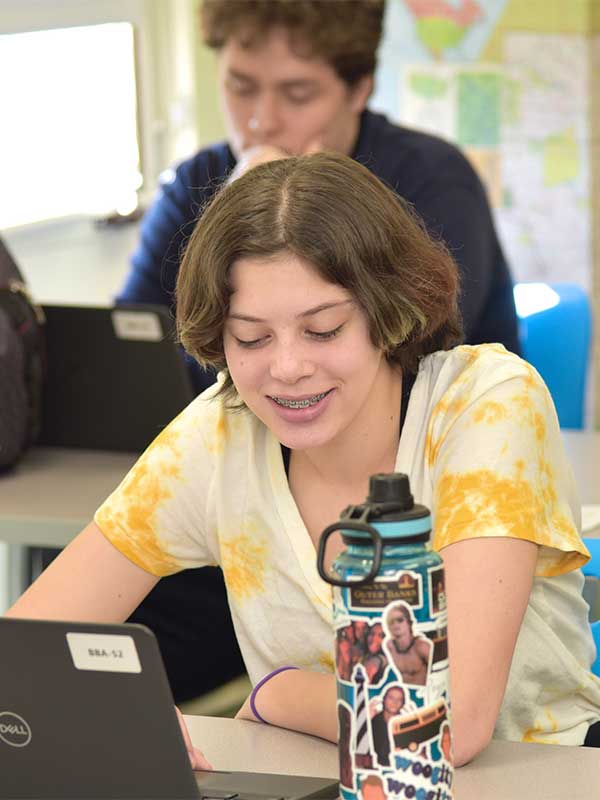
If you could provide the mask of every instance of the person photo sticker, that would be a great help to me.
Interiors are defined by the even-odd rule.
[[[367,774],[361,782],[359,797],[363,800],[387,800],[387,795],[384,786],[384,782],[382,778],[375,774]]]
[[[383,648],[383,642],[385,634],[381,622],[377,621],[371,623],[367,618],[354,618],[336,629],[335,644],[335,651],[336,671],[339,679],[351,683],[355,666],[359,664],[364,667],[367,681],[371,685],[380,683],[384,679],[388,665],[388,660]]]
[[[366,638],[366,651],[362,658],[360,663],[364,666],[367,676],[368,681],[371,685],[378,684],[382,681],[385,676],[388,665],[388,660],[383,650],[383,643],[385,634],[381,622],[375,622],[369,626]]]
[[[428,570],[429,584],[430,612],[432,616],[437,615],[446,611],[446,601],[445,584],[444,567]]]
[[[434,647],[432,659],[434,669],[441,663],[448,660],[446,595],[445,588],[445,577],[443,567],[428,570],[428,581],[430,613],[435,628],[428,630],[426,635],[432,640]]]
[[[350,682],[352,671],[354,665],[354,654],[355,634],[352,621],[336,629],[335,642],[335,654],[336,672],[339,680]]]
[[[408,697],[407,692],[400,684],[388,684],[382,693],[372,698],[369,705],[371,731],[373,746],[378,766],[386,768],[392,766],[391,755],[394,745],[392,736],[391,723],[400,716],[414,711],[415,707]]]
[[[417,631],[413,611],[407,603],[400,601],[390,604],[386,609],[383,616],[383,626],[386,637],[383,643],[383,648],[391,665],[403,683],[414,686],[426,686],[431,665],[433,646],[432,641]]]
[[[385,678],[389,664],[388,659],[383,649],[383,642],[385,635],[381,622],[377,621],[373,622],[368,619],[357,617],[347,621],[335,631],[335,665],[338,678],[342,681],[352,682],[352,674],[356,665],[361,664],[365,669],[367,683],[371,685],[379,684]]]

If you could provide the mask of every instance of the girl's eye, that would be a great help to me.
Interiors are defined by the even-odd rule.
[[[336,328],[325,332],[307,331],[307,334],[311,337],[320,341],[326,341],[332,339],[338,335],[344,326],[342,324]],[[267,341],[268,337],[266,336],[251,340],[244,340],[234,336],[236,342],[241,348],[251,349],[260,347]]]
[[[240,347],[247,348],[251,349],[259,346],[265,341],[265,337],[260,338],[253,340],[244,340],[237,338],[239,337],[234,337],[237,343]]]
[[[307,331],[310,335],[320,340],[326,340],[331,339],[337,336],[341,331],[343,327],[343,324],[332,330],[324,332]]]

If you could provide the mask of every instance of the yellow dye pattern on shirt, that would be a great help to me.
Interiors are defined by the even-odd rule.
[[[243,533],[237,536],[221,539],[221,563],[229,593],[239,602],[263,592],[265,588],[265,567],[268,562],[268,549],[265,540],[256,540],[256,536],[249,533]]]
[[[320,654],[318,661],[325,671],[330,672],[334,672],[334,660],[332,652],[324,652]]]
[[[521,741],[525,743],[552,744],[553,740],[545,735],[549,732],[554,733],[559,730],[559,724],[549,708],[545,708],[544,712],[548,722],[541,722],[525,730],[522,737]]]
[[[228,437],[228,428],[227,421],[224,415],[220,415],[213,430],[213,435],[207,440],[206,445],[208,452],[213,454],[217,454],[223,451],[226,445]]]
[[[555,743],[553,740],[543,735],[547,730],[545,725],[540,724],[533,727],[527,728],[523,733],[521,740],[524,743],[549,744]]]
[[[438,483],[436,495],[438,509],[435,520],[433,546],[438,550],[457,540],[490,536],[505,536],[530,541],[551,548],[564,546],[565,542],[572,542],[574,551],[579,548],[584,552],[576,553],[565,551],[549,573],[545,571],[537,574],[558,574],[583,565],[587,560],[579,535],[573,523],[555,506],[557,498],[555,485],[549,480],[534,489],[531,483],[523,477],[524,462],[517,460],[512,476],[503,476],[486,469],[464,473],[444,473]]]
[[[543,516],[544,508],[540,500],[533,492],[530,484],[521,478],[517,467],[512,478],[500,476],[487,468],[473,472],[444,474],[438,484],[437,491],[438,511],[436,517],[436,531],[434,547],[440,549],[453,541],[454,533],[459,533],[461,538],[471,538],[469,534],[476,536],[506,535],[521,539],[529,539],[532,531],[539,527],[539,519]],[[542,543],[551,545],[548,539]]]
[[[164,575],[179,571],[181,565],[163,548],[156,535],[155,518],[159,508],[173,496],[169,479],[176,480],[180,477],[179,450],[177,446],[178,434],[174,429],[165,428],[146,451],[146,458],[137,462],[120,486],[118,502],[111,506],[103,505],[96,515],[95,521],[109,539],[125,556],[152,574]],[[160,470],[156,469],[155,463],[160,462]]]
[[[478,424],[483,423],[491,425],[505,419],[508,415],[508,408],[503,404],[493,401],[489,401],[480,405],[473,415],[474,422]]]

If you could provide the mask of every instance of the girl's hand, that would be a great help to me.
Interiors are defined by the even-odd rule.
[[[175,709],[183,738],[190,760],[191,765],[193,770],[211,770],[214,768],[206,759],[202,752],[193,746],[191,739],[180,710],[175,705]]]

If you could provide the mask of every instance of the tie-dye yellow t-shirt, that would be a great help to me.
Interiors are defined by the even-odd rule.
[[[512,662],[506,693],[495,731],[496,738],[581,745],[590,724],[600,719],[600,682],[588,671],[595,653],[581,592],[583,579],[579,568],[588,558],[578,532],[580,511],[571,471],[564,454],[556,417],[548,392],[533,369],[499,345],[482,345],[433,354],[422,359],[411,395],[397,455],[396,469],[409,475],[415,500],[431,508],[434,522],[432,546],[438,550],[451,543],[470,538],[505,536],[530,540],[540,545],[536,575]],[[249,411],[236,412],[226,409],[212,386],[185,409],[148,449],[119,486],[97,512],[94,519],[108,539],[132,561],[160,577],[190,567],[219,564],[223,569],[236,633],[252,682],[281,664],[332,671],[333,638],[330,587],[318,577],[314,548],[289,489],[279,444],[267,428]]]

